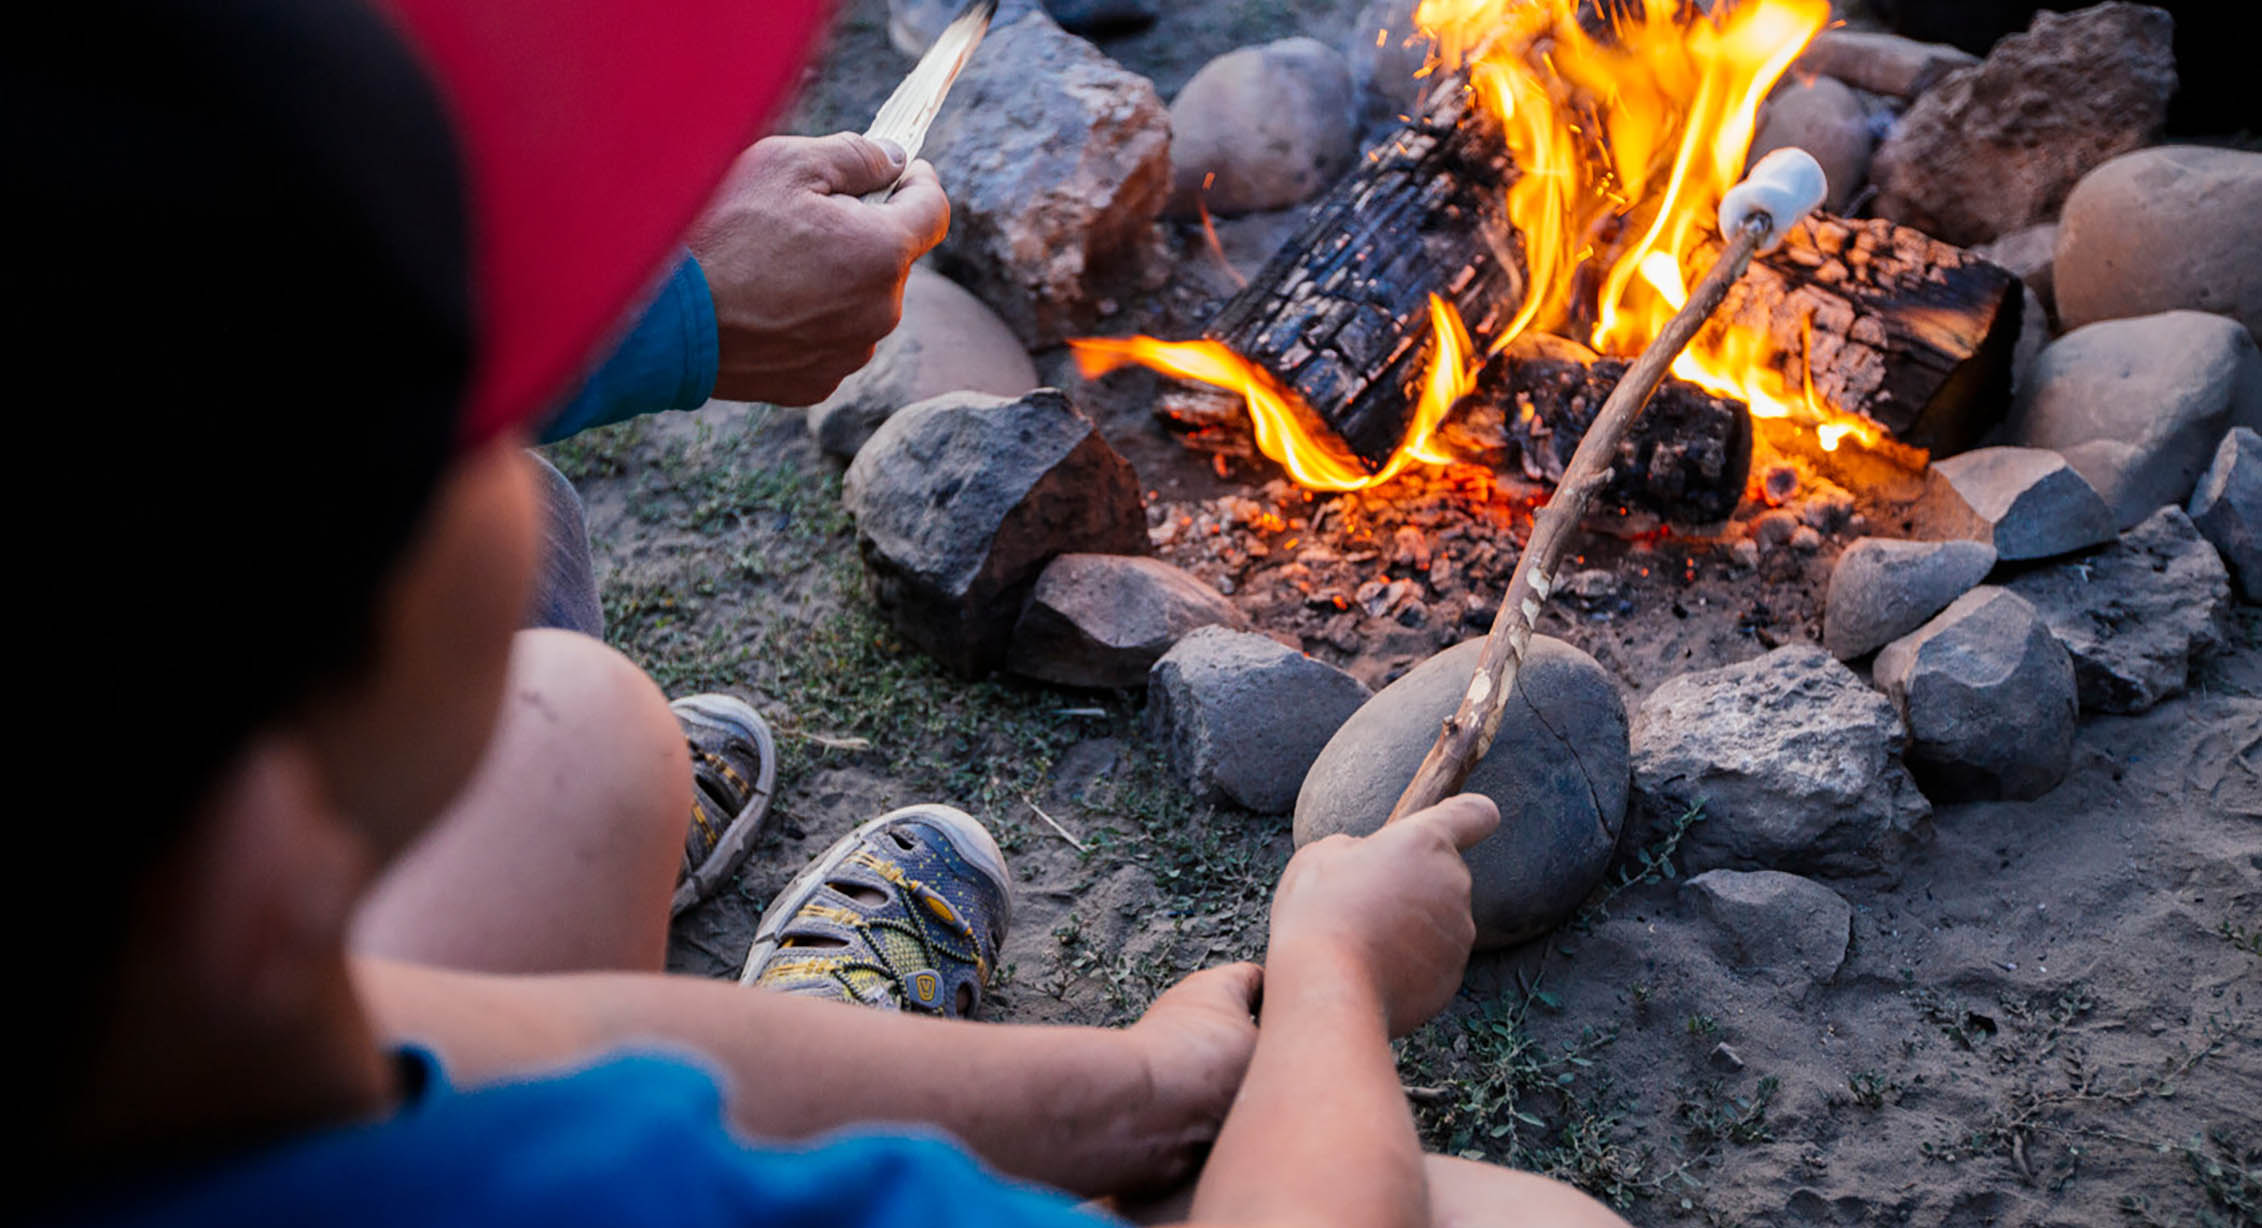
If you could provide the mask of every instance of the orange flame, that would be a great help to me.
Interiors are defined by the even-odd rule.
[[[1463,323],[1452,305],[1432,295],[1430,309],[1436,345],[1404,443],[1380,470],[1372,473],[1332,432],[1312,429],[1313,412],[1262,369],[1216,341],[1166,342],[1147,337],[1074,339],[1070,342],[1085,377],[1094,379],[1130,362],[1241,394],[1247,402],[1258,448],[1283,466],[1293,481],[1310,490],[1357,491],[1389,481],[1413,463],[1444,464],[1452,459],[1435,444],[1434,433],[1452,407],[1474,387],[1475,367],[1469,356],[1473,347]]]
[[[1825,0],[1487,0],[1421,0],[1415,21],[1437,48],[1425,71],[1464,72],[1477,102],[1499,120],[1519,174],[1506,193],[1509,218],[1521,236],[1529,289],[1519,309],[1493,343],[1495,353],[1529,328],[1585,336],[1594,350],[1630,357],[1649,344],[1679,307],[1714,249],[1719,201],[1742,177],[1763,99],[1831,15]],[[1076,342],[1089,373],[1131,360],[1247,395],[1260,446],[1308,488],[1340,491],[1374,485],[1414,462],[1443,463],[1430,434],[1454,398],[1439,390],[1467,386],[1467,339],[1450,307],[1432,299],[1433,317],[1441,323],[1438,365],[1427,381],[1415,432],[1379,475],[1369,475],[1328,432],[1303,429],[1312,416],[1267,374],[1216,343],[1176,344],[1146,340]],[[1837,411],[1817,394],[1802,351],[1795,381],[1783,372],[1792,359],[1760,333],[1718,326],[1705,330],[1676,363],[1672,373],[1717,394],[1743,400],[1757,417],[1790,419],[1814,428],[1821,447],[1833,451],[1847,438],[1876,447],[1879,433],[1866,419]]]
[[[1703,12],[1685,0],[1600,0],[1599,32],[1580,22],[1581,0],[1422,0],[1416,22],[1436,40],[1441,65],[1466,71],[1479,101],[1499,119],[1522,175],[1508,191],[1509,216],[1523,236],[1531,288],[1523,309],[1495,345],[1504,346],[1527,325],[1568,332],[1582,313],[1592,322],[1588,340],[1596,350],[1630,357],[1648,344],[1682,303],[1715,234],[1719,200],[1742,176],[1764,97],[1830,16],[1828,0],[1730,0]],[[1788,389],[1763,338],[1715,328],[1700,337],[1674,366],[1674,375],[1749,404],[1754,415],[1832,424],[1825,447],[1871,428],[1826,410],[1810,388]],[[1578,299],[1590,263],[1601,276],[1589,313]]]

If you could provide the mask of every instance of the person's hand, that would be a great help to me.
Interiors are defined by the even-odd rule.
[[[903,286],[912,263],[942,240],[949,227],[949,205],[931,165],[913,162],[901,185],[885,204],[867,205],[858,198],[893,182],[902,170],[902,150],[845,132],[824,138],[768,137],[742,154],[687,239],[712,291],[718,327],[720,359],[716,398],[808,406],[829,397],[843,379],[869,361],[878,342],[895,329],[901,314]]]
[[[1149,1071],[1154,1103],[1161,1120],[1178,1123],[1166,1133],[1164,1153],[1156,1157],[1148,1189],[1162,1189],[1191,1178],[1207,1145],[1215,1140],[1253,1054],[1257,1032],[1254,1016],[1262,982],[1260,966],[1243,962],[1194,973],[1156,998],[1142,1017],[1124,1033],[1137,1048]]]
[[[1460,853],[1493,832],[1500,820],[1495,804],[1483,795],[1464,794],[1388,825],[1368,837],[1332,836],[1304,847],[1289,862],[1272,902],[1269,960],[1277,964],[1291,952],[1315,952],[1352,970],[1385,1008],[1390,1036],[1403,1036],[1442,1010],[1459,986],[1475,934],[1470,908],[1470,877]]]

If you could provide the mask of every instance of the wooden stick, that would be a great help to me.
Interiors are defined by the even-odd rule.
[[[1456,711],[1450,716],[1390,815],[1391,822],[1429,807],[1458,792],[1494,742],[1542,605],[1554,588],[1555,568],[1584,517],[1595,492],[1607,483],[1619,446],[1638,414],[1679,355],[1711,317],[1770,232],[1772,222],[1763,214],[1748,218],[1686,302],[1616,385],[1575,453],[1553,495],[1536,515],[1534,532],[1519,561],[1487,637],[1479,664]]]
[[[1080,853],[1088,852],[1087,846],[1071,833],[1059,822],[1051,816],[1030,797],[1025,797],[1025,802],[1031,810],[1065,841]]]

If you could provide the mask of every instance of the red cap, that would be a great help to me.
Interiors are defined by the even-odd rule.
[[[461,418],[465,442],[479,442],[532,419],[564,391],[637,295],[646,288],[738,153],[754,140],[797,83],[804,57],[823,25],[827,5],[818,0],[379,0],[424,60],[454,118],[468,185],[477,355]]]

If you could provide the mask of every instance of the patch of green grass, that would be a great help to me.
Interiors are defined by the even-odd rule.
[[[1881,1073],[1872,1069],[1853,1073],[1848,1079],[1848,1088],[1854,1098],[1855,1103],[1865,1108],[1874,1109],[1882,1108],[1888,1099],[1898,1100],[1902,1090],[1899,1084],[1889,1080]]]
[[[1245,921],[1261,918],[1285,862],[1285,851],[1274,847],[1278,824],[1239,811],[1198,803],[1172,775],[1156,751],[1134,735],[1120,769],[1085,793],[1084,808],[1103,822],[1088,840],[1094,855],[1139,865],[1154,875],[1166,915],[1210,914]]]
[[[1623,1204],[1644,1187],[1649,1156],[1619,1143],[1617,1128],[1631,1105],[1618,1096],[1597,1056],[1616,1041],[1617,1029],[1584,1027],[1575,1039],[1551,1045],[1533,1036],[1526,1025],[1529,1009],[1542,1000],[1536,987],[1515,998],[1492,1001],[1476,1012],[1435,1022],[1400,1043],[1400,1068],[1439,1088],[1417,1115],[1426,1144],[1447,1154],[1494,1160],[1571,1180],[1597,1195]]]
[[[1095,986],[1109,1008],[1108,1024],[1122,1024],[1134,1020],[1156,996],[1194,968],[1158,952],[1140,958],[1087,940],[1079,919],[1072,915],[1052,932],[1058,944],[1051,970],[1041,988],[1057,1000],[1066,1001],[1073,990]],[[1165,951],[1177,944],[1165,943]]]
[[[650,581],[613,581],[603,587],[602,598],[609,639],[645,669],[666,694],[676,696],[709,690],[743,691],[753,647],[730,621],[706,616],[720,589],[713,581],[702,579],[688,582]]]
[[[1045,785],[1059,752],[1085,734],[1058,694],[998,678],[966,683],[901,641],[867,605],[857,602],[807,624],[774,626],[764,633],[750,663],[756,686],[784,711],[777,723],[781,736],[798,745],[782,759],[792,782],[866,752],[884,757],[887,772],[917,793],[968,808],[992,823],[1001,840],[1021,838],[1025,801]]]
[[[646,439],[649,419],[639,417],[616,425],[582,432],[568,439],[545,446],[542,451],[553,466],[576,485],[595,479],[618,477],[628,472],[633,458]]]
[[[1677,880],[1679,874],[1674,859],[1691,829],[1704,820],[1705,803],[1701,800],[1691,804],[1662,832],[1648,844],[1636,850],[1619,864],[1606,881],[1582,906],[1569,924],[1576,932],[1585,933],[1609,916],[1609,904],[1626,891],[1649,883]]]
[[[642,472],[631,507],[646,524],[662,525],[710,536],[745,523],[755,523],[786,547],[805,547],[827,539],[847,538],[852,527],[840,499],[841,476],[828,465],[811,466],[793,457],[763,457],[762,439],[772,411],[763,409],[740,428],[718,430],[700,421],[689,438],[660,443]]]
[[[1740,1094],[1728,1091],[1723,1080],[1712,1080],[1698,1086],[1681,1088],[1673,1117],[1684,1125],[1689,1141],[1702,1147],[1718,1143],[1746,1145],[1773,1141],[1774,1135],[1765,1118],[1780,1085],[1775,1076],[1761,1077],[1750,1091]]]

